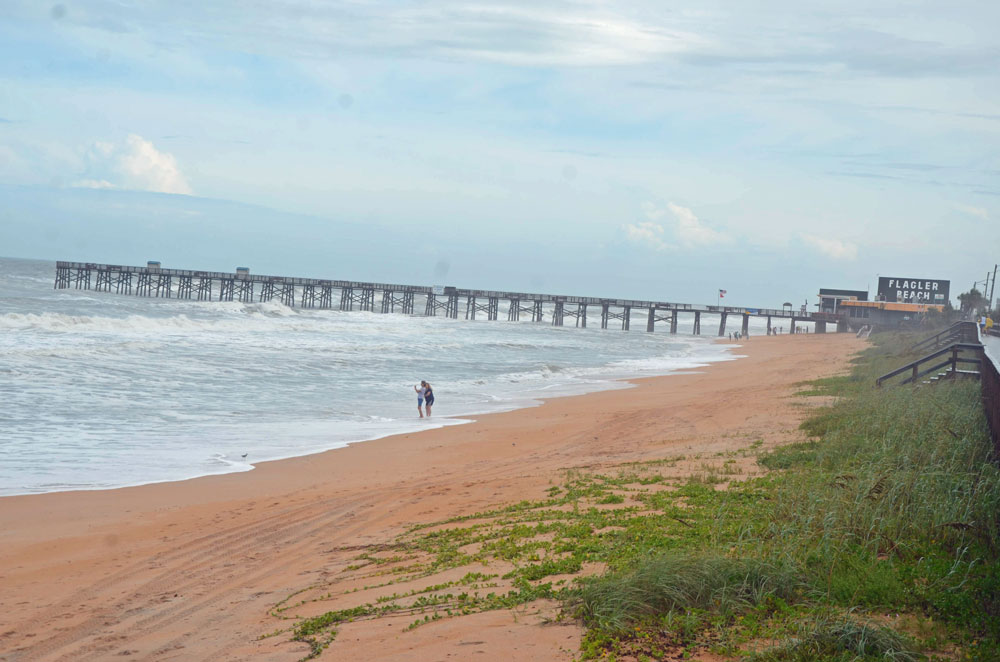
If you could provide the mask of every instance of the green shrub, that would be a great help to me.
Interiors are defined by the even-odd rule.
[[[772,597],[788,601],[796,599],[803,587],[797,574],[780,565],[754,559],[738,559],[715,555],[666,554],[642,561],[630,570],[590,580],[584,584],[576,598],[577,613],[590,626],[614,632],[619,632],[649,617],[694,609],[710,611],[729,616]]]
[[[752,656],[753,662],[795,662],[875,660],[886,662],[915,662],[924,658],[901,636],[889,629],[844,619],[838,622],[821,622],[811,631],[800,637]]]

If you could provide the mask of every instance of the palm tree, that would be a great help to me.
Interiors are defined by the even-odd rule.
[[[988,303],[981,292],[974,287],[968,292],[957,295],[960,302],[960,310],[964,313],[970,313],[976,310],[982,310],[986,308]]]

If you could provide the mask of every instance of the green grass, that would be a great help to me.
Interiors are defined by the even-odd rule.
[[[802,582],[794,571],[761,560],[733,558],[716,554],[700,555],[673,553],[644,559],[625,572],[588,580],[571,600],[577,615],[594,627],[613,633],[622,633],[651,618],[677,611],[704,610],[729,616],[776,598],[787,601],[798,599],[803,587]]]
[[[807,629],[800,635],[760,653],[751,656],[752,662],[809,662],[817,660],[850,662],[864,660],[891,662],[917,662],[925,657],[912,649],[913,645],[904,637],[890,629],[847,619],[832,621],[822,621]]]
[[[310,644],[310,657],[320,655],[345,621],[412,614],[411,627],[491,609],[508,609],[546,597],[562,601],[564,618],[578,618],[587,628],[580,654],[582,659],[655,659],[707,649],[719,654],[768,662],[818,660],[913,660],[947,651],[950,659],[1000,660],[1000,575],[997,544],[1000,518],[1000,476],[990,450],[976,382],[941,383],[931,387],[874,388],[874,378],[906,361],[910,339],[881,336],[878,344],[854,360],[851,374],[803,385],[812,394],[833,397],[833,404],[816,412],[802,426],[810,440],[761,454],[759,440],[743,450],[771,472],[748,480],[732,480],[738,469],[732,458],[719,465],[697,455],[627,465],[603,475],[567,470],[564,480],[532,500],[427,525],[418,525],[391,543],[361,553],[341,578],[296,592],[271,610],[274,617],[289,621],[291,637]],[[297,613],[348,595],[335,589],[341,579],[366,580],[366,588],[397,588],[392,594],[306,618]],[[415,588],[413,582],[455,569],[468,571],[461,579]],[[607,569],[600,577],[578,577],[597,563]],[[678,461],[706,460],[679,470]]]
[[[797,591],[774,594],[804,611],[802,619],[746,628],[738,614],[750,612],[760,600],[705,600],[717,587],[705,583],[705,573],[680,549],[664,557],[640,560],[581,588],[579,613],[591,629],[585,656],[650,653],[639,644],[666,614],[703,612],[701,635],[685,638],[686,646],[702,646],[737,655],[756,638],[787,641],[772,651],[755,655],[760,660],[880,659],[917,660],[917,650],[946,645],[963,650],[970,659],[1000,658],[1000,573],[997,568],[1000,476],[990,450],[976,382],[943,383],[932,387],[874,388],[874,378],[908,359],[897,347],[910,346],[904,338],[882,337],[882,343],[856,359],[851,375],[806,384],[813,395],[835,396],[835,404],[811,417],[802,427],[812,440],[778,449],[760,458],[760,463],[776,473],[732,486],[711,498],[717,503],[715,523],[697,551],[702,557],[782,569],[784,581],[796,576],[801,583]],[[868,621],[898,611],[944,621],[949,633],[906,645],[902,636]],[[677,586],[702,586],[700,590],[678,592],[679,600],[636,600],[635,593],[651,597],[655,592],[635,587],[639,577],[642,586],[658,586],[673,596]],[[803,637],[795,630],[821,613],[832,613],[834,619]],[[726,573],[711,573],[722,582]]]

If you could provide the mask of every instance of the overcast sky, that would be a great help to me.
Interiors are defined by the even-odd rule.
[[[954,2],[712,2],[482,1],[474,2],[94,0],[46,5],[32,0],[4,0],[0,13],[0,255],[136,263],[158,258],[169,266],[214,269],[242,264],[279,273],[633,297],[708,303],[725,287],[733,304],[776,307],[785,301],[814,301],[819,287],[873,288],[878,275],[952,279],[952,294],[966,290],[1000,259],[1000,2]]]

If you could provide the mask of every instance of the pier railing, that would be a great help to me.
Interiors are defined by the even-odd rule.
[[[368,311],[388,313],[418,314],[417,296],[422,298],[424,315],[458,318],[463,300],[466,319],[475,319],[481,313],[490,321],[499,319],[499,301],[507,301],[507,320],[518,321],[524,317],[540,323],[548,316],[554,326],[563,326],[569,317],[577,327],[587,327],[589,311],[599,312],[601,329],[619,321],[623,330],[629,330],[633,311],[646,311],[646,330],[652,332],[659,321],[669,323],[671,333],[677,332],[679,314],[693,315],[693,333],[701,334],[701,314],[719,315],[720,321],[718,335],[725,335],[729,315],[738,317],[742,332],[747,333],[750,317],[766,317],[768,333],[773,318],[788,320],[791,334],[799,322],[816,322],[817,332],[824,332],[829,319],[813,314],[780,309],[695,304],[676,302],[443,287],[251,274],[242,268],[236,272],[167,269],[154,262],[145,267],[79,262],[59,261],[57,265],[55,287],[93,290],[141,296],[185,299],[251,302],[277,300],[290,307]]]

